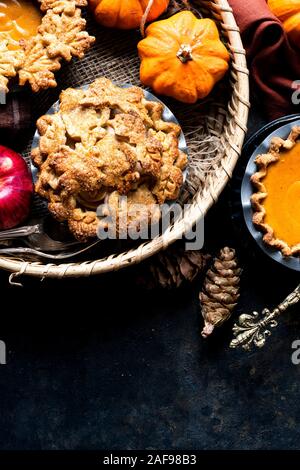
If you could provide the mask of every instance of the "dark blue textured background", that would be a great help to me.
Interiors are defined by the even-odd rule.
[[[87,280],[61,281],[40,281],[24,278],[24,289],[9,288],[7,274],[2,272],[0,276],[1,307],[0,339],[6,341],[8,350],[7,366],[0,366],[0,449],[275,449],[298,449],[300,440],[299,420],[300,416],[300,367],[291,364],[291,342],[300,337],[299,306],[285,315],[264,349],[248,353],[230,350],[228,345],[232,336],[233,318],[207,342],[199,334],[202,324],[197,298],[199,287],[195,285],[169,293],[147,293],[136,289],[126,272]],[[297,275],[285,271],[270,262],[259,252],[254,257],[241,250],[244,267],[241,301],[234,318],[241,312],[276,305],[297,285]],[[206,239],[209,249],[217,249],[227,243],[238,247],[242,240],[234,234],[229,205],[230,189],[226,190],[217,206],[209,213],[206,225]],[[259,116],[252,114],[250,133],[261,125]]]

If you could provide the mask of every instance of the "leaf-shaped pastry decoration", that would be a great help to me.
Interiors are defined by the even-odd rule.
[[[74,55],[79,58],[83,57],[86,51],[94,42],[95,38],[89,35],[85,30],[86,22],[81,16],[81,8],[87,5],[87,0],[38,0],[41,4],[41,10],[45,12],[40,26],[38,29],[38,34],[27,41],[23,40],[20,42],[24,50],[12,51],[8,51],[6,42],[0,42],[0,89],[6,93],[8,90],[7,84],[9,79],[19,74],[19,81],[20,85],[25,85],[28,81],[33,91],[37,92],[57,85],[54,74],[60,67],[60,63],[62,59],[70,61]]]
[[[42,89],[46,89],[52,87],[56,87],[57,83],[55,79],[54,72],[60,69],[60,63],[58,59],[54,59],[49,57],[47,50],[43,45],[40,36],[38,35],[26,43],[24,48],[25,54],[25,59],[22,67],[19,71],[19,81],[20,85],[25,85],[27,81],[30,83],[32,90],[36,92]]]
[[[103,77],[97,79],[86,90],[70,89],[64,90],[60,95],[60,103],[54,114],[42,116],[36,124],[40,136],[38,147],[32,151],[32,160],[39,170],[35,188],[37,193],[48,200],[49,211],[58,220],[67,222],[71,232],[78,240],[84,241],[102,234],[97,230],[110,229],[116,232],[115,236],[123,237],[126,229],[130,233],[142,233],[147,227],[157,223],[160,217],[160,206],[158,202],[165,203],[153,194],[153,187],[158,180],[159,194],[170,199],[176,199],[183,177],[178,175],[177,184],[171,186],[163,164],[167,163],[171,173],[173,164],[177,174],[182,171],[186,156],[181,158],[181,170],[178,161],[181,152],[179,145],[180,127],[172,122],[164,121],[163,106],[159,103],[147,100],[142,89],[135,87],[125,88],[119,87],[109,80]],[[163,178],[159,176],[164,171]]]
[[[24,54],[22,51],[10,50],[8,48],[8,41],[0,41],[0,91],[8,92],[7,86],[9,79],[16,76],[18,67],[20,67],[24,59]]]
[[[42,37],[42,43],[47,49],[48,54],[50,58],[54,58],[61,57],[68,61],[74,56],[81,58],[83,57],[85,52],[93,41],[85,30],[86,21],[81,16],[81,11],[77,8],[73,16],[68,15],[64,13],[60,15],[56,14],[51,10],[47,13],[39,30]]]
[[[64,13],[73,15],[75,12],[76,7],[83,7],[87,5],[87,0],[40,0],[41,2],[41,10],[44,11],[53,10],[54,13],[59,14]]]

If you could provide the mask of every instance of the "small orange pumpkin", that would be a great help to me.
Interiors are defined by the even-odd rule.
[[[139,42],[138,49],[141,60],[140,75],[142,83],[152,88],[156,93],[169,96],[186,103],[194,103],[199,99],[206,97],[211,91],[216,83],[223,77],[227,70],[230,57],[226,48],[220,39],[217,27],[214,21],[210,19],[198,19],[191,11],[182,11],[167,19],[153,23],[146,30],[147,37]]]
[[[274,14],[283,24],[284,28],[292,42],[300,47],[300,0],[268,0],[268,5],[271,10]]]
[[[96,21],[104,26],[121,29],[134,29],[139,27],[144,14],[150,0],[89,0],[89,4],[95,16]],[[156,19],[167,9],[170,0],[154,0],[146,21],[152,21]]]

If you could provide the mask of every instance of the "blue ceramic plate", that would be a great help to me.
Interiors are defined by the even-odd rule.
[[[250,180],[251,176],[258,170],[254,161],[258,154],[267,153],[269,148],[271,139],[276,136],[286,139],[294,126],[300,126],[300,119],[296,119],[280,127],[266,137],[260,145],[256,147],[249,160],[246,169],[243,179],[241,189],[241,200],[245,222],[250,233],[262,251],[274,260],[284,266],[297,271],[300,271],[300,257],[284,257],[280,251],[272,248],[263,242],[263,234],[258,230],[257,230],[252,221],[253,212],[250,199],[253,192],[253,187]]]

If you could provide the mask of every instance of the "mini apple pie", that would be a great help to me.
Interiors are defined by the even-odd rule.
[[[253,218],[253,222],[258,229],[264,233],[263,239],[265,243],[281,251],[284,256],[300,255],[300,139],[300,127],[294,127],[286,140],[276,137],[272,139],[269,150],[267,154],[258,155],[255,161],[259,171],[250,178],[256,191],[251,198],[252,206],[254,211]]]
[[[53,73],[60,69],[62,59],[69,61],[74,57],[82,58],[86,51],[95,40],[85,30],[86,22],[81,16],[81,7],[88,5],[86,0],[8,0],[0,3],[0,91],[8,92],[8,80],[19,74],[19,85],[30,84],[33,91],[37,92],[42,89],[57,86]],[[38,1],[41,5],[39,9]]]
[[[159,218],[161,212],[156,209],[165,201],[177,199],[183,180],[183,170],[187,163],[187,155],[179,150],[178,140],[181,130],[177,124],[162,120],[163,107],[160,103],[146,100],[142,89],[137,87],[121,88],[105,78],[99,78],[86,90],[69,88],[60,94],[60,109],[56,114],[42,116],[36,124],[40,135],[39,146],[32,151],[32,160],[39,170],[36,192],[49,201],[49,210],[59,221],[67,221],[71,231],[78,240],[85,240],[96,235],[100,224],[107,224],[108,209],[112,209],[116,217],[112,217],[119,233],[135,224],[147,223],[154,218]],[[138,204],[140,206],[139,217],[128,216],[125,222],[121,214]],[[97,217],[97,208],[105,203],[106,209]]]

